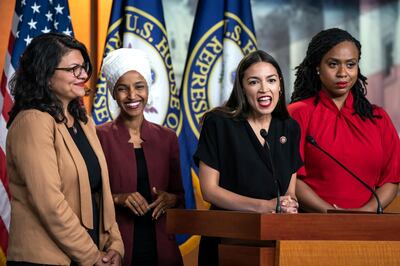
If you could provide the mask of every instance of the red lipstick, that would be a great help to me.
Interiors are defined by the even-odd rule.
[[[349,82],[337,82],[336,84],[339,88],[343,88],[347,87],[348,83]]]

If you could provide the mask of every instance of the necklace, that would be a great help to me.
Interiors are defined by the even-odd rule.
[[[68,127],[68,126],[65,122],[65,125],[70,132],[72,131],[75,135],[78,133],[78,130],[75,123],[70,127]]]
[[[72,127],[73,132],[76,136],[77,132],[77,129],[75,125],[75,123]]]
[[[268,134],[269,122],[268,125],[263,124],[259,123],[254,122],[256,121],[248,120],[249,123],[253,130],[256,134],[257,136],[257,134],[261,134],[262,131],[265,131],[265,133],[262,133],[267,135]]]

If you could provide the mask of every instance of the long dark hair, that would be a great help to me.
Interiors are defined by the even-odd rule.
[[[278,74],[280,81],[280,85],[281,91],[277,105],[273,111],[271,116],[285,119],[289,117],[286,105],[285,96],[285,88],[283,79],[282,72],[276,60],[270,55],[264,51],[260,50],[256,50],[246,55],[240,62],[237,68],[233,88],[231,94],[227,102],[223,106],[217,107],[211,110],[211,112],[219,112],[230,117],[240,119],[244,119],[248,118],[252,111],[252,110],[244,93],[243,82],[243,78],[246,70],[254,64],[261,62],[269,63],[274,66]]]
[[[9,127],[19,112],[23,110],[31,109],[35,109],[49,113],[55,119],[57,123],[66,122],[66,118],[63,111],[63,107],[61,102],[50,88],[49,82],[62,58],[66,54],[72,50],[79,50],[81,53],[88,70],[87,73],[89,78],[92,72],[92,66],[86,48],[82,43],[71,37],[60,33],[47,33],[34,38],[23,53],[19,61],[19,66],[9,83],[11,93],[14,98],[14,104],[9,113],[9,120],[6,127]],[[68,110],[74,118],[87,123],[87,118],[85,109],[80,99],[73,99],[68,106]]]
[[[295,102],[315,96],[315,104],[317,104],[319,100],[319,95],[318,93],[321,89],[321,82],[316,70],[325,54],[335,46],[340,43],[347,41],[354,43],[358,50],[359,54],[359,61],[361,57],[361,43],[346,31],[338,28],[331,28],[320,32],[314,36],[309,44],[305,58],[300,65],[296,67],[296,79],[294,83],[294,90],[291,97],[291,102]],[[356,82],[351,89],[354,99],[354,105],[355,113],[359,115],[363,120],[368,119],[372,119],[377,116],[373,116],[373,106],[366,97],[367,89],[366,90],[367,78],[361,74],[360,69],[358,65],[358,77]]]

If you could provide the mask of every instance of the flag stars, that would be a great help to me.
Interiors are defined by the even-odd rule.
[[[47,28],[47,26],[45,26],[45,28],[40,32],[45,33],[49,33],[51,30]]]
[[[23,20],[23,15],[22,13],[19,17],[19,21],[22,22]]]
[[[56,12],[56,14],[63,14],[63,11],[61,11],[65,8],[63,7],[61,7],[59,3],[55,8]]]
[[[63,33],[69,36],[71,36],[72,32],[67,26],[67,28],[64,32],[63,30]]]
[[[45,16],[47,17],[47,21],[53,21],[52,15],[53,17],[53,15],[50,11],[50,9]]]
[[[26,23],[29,25],[30,29],[36,29],[36,27],[37,21],[33,21],[33,19],[31,19],[30,22]]]
[[[36,4],[36,1],[32,7],[31,5],[32,11],[33,9],[33,14],[37,13],[35,12],[40,13],[40,11],[39,10],[41,6]]]
[[[55,20],[53,25],[56,30],[58,30],[58,28],[59,22],[58,22]]]
[[[22,0],[21,3],[21,7],[26,5],[26,1],[24,0]]]
[[[15,35],[17,39],[18,37],[19,39],[19,35],[20,31],[17,31]]]
[[[26,46],[29,45],[33,38],[32,39],[29,35],[29,33],[26,38],[23,40],[26,42]]]

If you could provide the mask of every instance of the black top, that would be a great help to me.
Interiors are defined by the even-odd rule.
[[[97,199],[95,198],[100,199],[99,194],[102,188],[101,169],[96,155],[93,150],[88,140],[79,123],[75,121],[74,126],[68,129],[71,136],[79,150],[85,162],[87,168],[91,190],[92,201],[93,219],[93,224],[94,228],[87,231],[95,243],[99,248],[99,220],[100,216]]]
[[[132,261],[132,265],[157,265],[157,253],[156,240],[155,223],[152,219],[152,209],[143,216],[136,216],[135,218],[134,239]],[[147,168],[144,153],[142,148],[134,148],[137,166],[137,190],[146,200],[149,204],[153,201],[152,199]]]
[[[226,189],[241,195],[256,198],[268,200],[277,197],[277,189],[273,175],[280,181],[281,187],[281,194],[284,195],[288,188],[292,174],[296,172],[303,164],[299,153],[300,131],[299,125],[291,118],[283,120],[274,117],[271,121],[267,139],[270,147],[270,153],[267,146],[262,146],[247,120],[236,120],[215,112],[211,112],[206,115],[201,132],[197,150],[193,157],[197,166],[200,160],[212,168],[219,171],[220,176],[219,181],[219,185]],[[272,169],[269,155],[272,154],[272,161],[274,165],[274,172]]]

